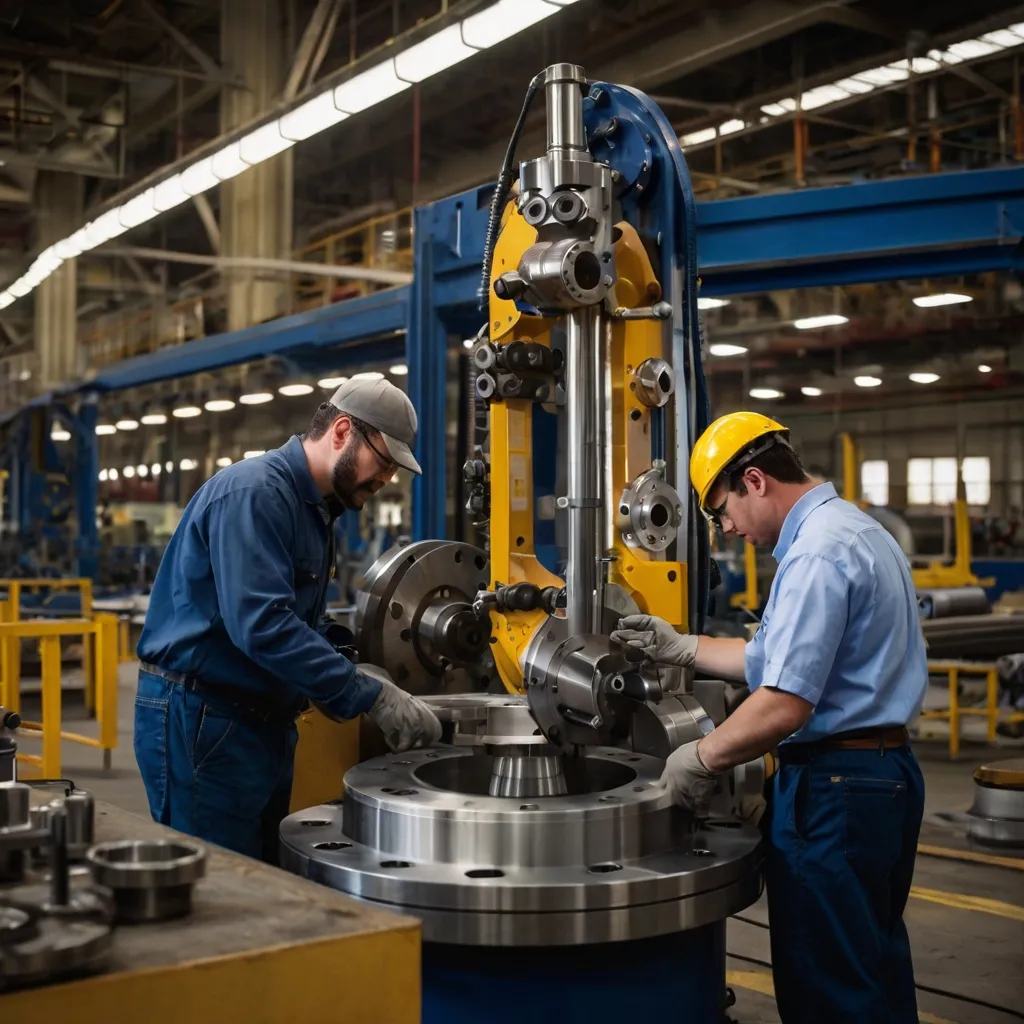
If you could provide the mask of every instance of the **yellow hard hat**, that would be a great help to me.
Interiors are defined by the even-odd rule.
[[[771,444],[775,441],[774,435],[782,435],[783,439],[788,437],[788,429],[776,421],[759,413],[743,411],[723,416],[714,421],[698,439],[692,451],[689,464],[691,483],[696,491],[700,508],[706,510],[706,501],[716,479],[728,466],[742,456],[747,455],[751,458],[770,447],[770,443],[747,452],[758,440],[772,435]]]

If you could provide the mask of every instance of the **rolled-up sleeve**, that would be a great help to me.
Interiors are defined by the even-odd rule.
[[[353,664],[337,652],[325,636],[305,623],[296,613],[292,527],[292,517],[285,498],[272,487],[233,491],[212,502],[207,513],[208,542],[220,613],[231,641],[256,663],[341,718],[351,718],[372,708],[382,684],[361,674]]]
[[[849,608],[848,582],[833,561],[824,557],[812,554],[794,558],[780,568],[781,576],[775,583],[776,593],[772,617],[763,637],[763,666],[761,684],[799,696],[813,705],[817,705],[831,671],[846,628]]]

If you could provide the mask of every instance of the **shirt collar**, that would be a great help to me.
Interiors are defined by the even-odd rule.
[[[819,485],[804,494],[791,508],[784,521],[779,539],[773,552],[773,556],[778,563],[785,557],[795,540],[804,521],[812,511],[829,501],[838,497],[836,490],[831,481]]]
[[[311,504],[318,505],[322,503],[324,499],[312,478],[304,448],[301,440],[297,435],[293,435],[279,450],[282,454],[292,474],[300,495],[304,500]]]

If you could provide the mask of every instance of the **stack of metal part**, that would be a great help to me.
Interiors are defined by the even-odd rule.
[[[959,658],[981,660],[991,660],[1005,655],[1024,652],[1024,614],[989,614],[985,615],[959,615],[923,620],[922,626],[928,649],[928,655],[932,658]]]
[[[985,591],[980,587],[965,587],[921,589],[917,590],[919,614],[922,620],[927,620],[960,616],[986,615],[991,612],[991,607]]]

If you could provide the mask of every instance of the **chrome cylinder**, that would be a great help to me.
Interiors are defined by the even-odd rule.
[[[559,63],[546,68],[545,85],[547,124],[547,152],[577,153],[581,152],[588,153],[583,118],[581,89],[587,83],[583,68],[567,63]]]
[[[570,636],[601,632],[600,572],[602,487],[601,383],[599,373],[601,315],[598,306],[570,311],[566,319],[566,361],[565,382],[568,429],[568,549],[566,576],[568,630]]]
[[[562,756],[558,754],[541,754],[518,753],[514,754],[498,754],[494,759],[488,792],[490,796],[513,797],[519,798],[560,796],[568,793]]]

